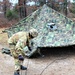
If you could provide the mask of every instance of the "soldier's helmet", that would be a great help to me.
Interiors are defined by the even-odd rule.
[[[29,30],[30,35],[33,37],[33,38],[38,36],[38,31],[37,30],[32,28],[32,29]]]

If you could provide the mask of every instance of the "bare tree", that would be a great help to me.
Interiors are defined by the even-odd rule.
[[[43,6],[41,5],[46,4],[46,0],[39,0],[40,5]]]
[[[67,17],[67,4],[68,4],[67,0],[64,0],[64,12]]]
[[[22,18],[26,17],[26,0],[18,0],[18,4],[19,14],[20,18]]]
[[[10,10],[11,2],[10,4],[9,0],[3,0],[3,9],[4,15],[6,18],[6,13],[9,8]]]

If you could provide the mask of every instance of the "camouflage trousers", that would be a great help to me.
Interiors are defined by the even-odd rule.
[[[20,61],[18,58],[19,55],[23,55],[21,56],[25,57],[25,51],[24,53],[23,49],[20,48],[16,49],[15,50],[15,45],[9,45],[12,57],[14,58],[15,66],[15,70],[20,70],[20,67],[23,63],[23,61]]]

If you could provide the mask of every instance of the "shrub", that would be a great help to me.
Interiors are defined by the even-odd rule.
[[[6,15],[6,16],[8,20],[17,19],[19,18],[17,11],[16,12],[13,8],[13,10],[7,10]]]

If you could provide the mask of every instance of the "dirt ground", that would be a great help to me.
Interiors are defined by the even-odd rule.
[[[27,59],[29,58],[25,58],[24,65],[25,66],[28,68],[27,71],[22,71],[21,70],[20,75],[75,75],[75,51],[74,46],[69,46],[71,47],[67,47],[61,48],[62,47],[58,48],[43,48],[42,47],[41,52],[46,56],[42,58],[43,57],[37,56],[33,58]],[[14,60],[11,56],[4,54],[3,54],[0,52],[0,71],[0,75],[13,75],[14,71]],[[8,43],[7,42],[8,38],[6,33],[2,33],[2,29],[3,30],[5,29],[3,28],[0,29],[0,51],[1,51],[2,48],[4,47],[8,47]]]

